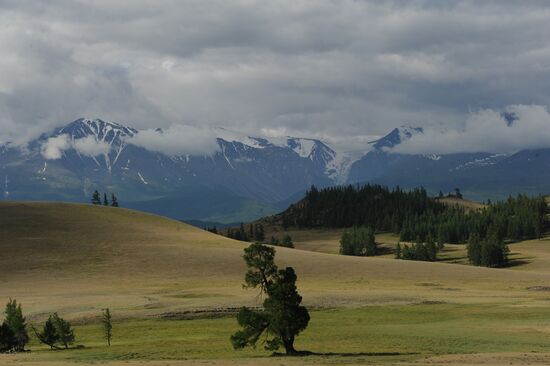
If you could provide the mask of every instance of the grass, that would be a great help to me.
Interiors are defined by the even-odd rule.
[[[458,304],[420,304],[411,306],[372,306],[353,309],[329,309],[313,311],[310,326],[298,339],[296,344],[299,349],[312,351],[314,355],[299,359],[303,363],[364,363],[391,364],[395,362],[418,360],[441,355],[510,352],[545,352],[550,346],[550,307],[546,306],[522,308],[497,304],[470,305]],[[238,327],[234,318],[225,317],[217,319],[200,319],[181,321],[154,319],[134,319],[115,322],[113,346],[107,347],[101,335],[101,326],[97,323],[76,326],[78,344],[86,345],[86,349],[65,351],[50,351],[36,344],[31,345],[37,350],[31,354],[18,356],[17,361],[34,361],[104,362],[117,361],[181,360],[231,360],[235,362],[258,359],[267,360],[276,365],[281,363],[281,357],[267,357],[271,353],[260,348],[236,351],[231,348],[229,337]],[[285,362],[295,362],[286,358]]]
[[[0,303],[11,297],[21,302],[30,323],[39,324],[54,310],[77,325],[78,342],[87,346],[82,350],[51,352],[34,343],[31,354],[0,356],[0,366],[23,363],[28,366],[42,365],[49,360],[54,364],[64,361],[73,362],[139,365],[143,360],[147,366],[167,365],[163,360],[170,360],[170,365],[195,365],[210,363],[219,365],[348,364],[415,362],[450,362],[472,364],[472,355],[491,353],[500,365],[528,359],[532,364],[549,364],[550,360],[542,352],[549,348],[550,310],[550,238],[510,244],[514,266],[506,269],[489,269],[449,263],[464,263],[465,246],[448,246],[442,253],[442,262],[435,263],[394,260],[391,254],[373,258],[336,256],[340,231],[292,231],[297,249],[277,248],[276,262],[281,266],[292,265],[299,276],[298,286],[306,305],[313,309],[311,325],[298,340],[298,348],[331,355],[315,355],[298,360],[274,357],[262,350],[232,351],[227,337],[237,328],[234,319],[223,315],[228,308],[259,304],[255,293],[241,287],[245,269],[241,253],[246,244],[208,233],[179,222],[130,210],[70,204],[2,202],[0,208]],[[97,318],[103,307],[109,307],[116,317],[114,346],[108,349],[101,338]],[[390,234],[377,235],[377,241],[388,247],[396,244],[397,236]],[[162,320],[162,314],[182,314],[194,320]],[[536,357],[508,353],[538,352]],[[491,364],[490,360],[476,358],[475,362]],[[216,317],[196,319],[209,313]]]

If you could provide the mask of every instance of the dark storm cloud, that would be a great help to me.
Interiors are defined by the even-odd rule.
[[[474,131],[468,126],[488,109],[498,114],[510,105],[548,105],[550,94],[550,7],[545,1],[330,1],[281,0],[271,2],[247,0],[119,1],[13,1],[0,1],[0,112],[1,140],[24,141],[47,129],[83,116],[111,119],[146,129],[184,124],[201,127],[184,131],[203,131],[208,126],[221,125],[251,133],[286,134],[323,137],[346,146],[359,147],[372,135],[379,135],[400,124],[432,125],[458,131]],[[527,146],[533,142],[521,131],[518,145]],[[504,144],[496,149],[510,148],[510,144]]]

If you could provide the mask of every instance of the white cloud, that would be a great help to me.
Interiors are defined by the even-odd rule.
[[[41,153],[44,158],[48,160],[55,160],[59,159],[63,156],[63,152],[67,150],[74,149],[80,154],[91,157],[108,153],[110,149],[110,145],[102,141],[97,141],[94,136],[89,136],[71,141],[70,136],[66,134],[61,135],[49,138],[45,141],[41,147]]]
[[[109,153],[111,146],[107,143],[103,141],[99,141],[93,136],[86,136],[88,137],[81,138],[74,141],[73,146],[80,154],[92,157]]]
[[[464,124],[463,128],[439,130],[435,128],[426,128],[423,134],[414,135],[411,139],[405,141],[390,151],[399,153],[418,154],[438,154],[468,152],[482,152],[511,153],[525,149],[550,148],[550,113],[547,107],[538,105],[514,105],[508,107],[503,111],[486,109],[470,114]]]
[[[41,153],[43,157],[49,160],[55,160],[59,159],[63,156],[63,152],[71,147],[71,144],[69,136],[65,134],[50,138],[41,146]]]
[[[127,142],[150,150],[160,152],[169,155],[212,155],[218,148],[215,131],[209,128],[196,127],[187,125],[174,124],[165,129],[161,130],[154,129],[142,130],[133,137],[127,140]]]

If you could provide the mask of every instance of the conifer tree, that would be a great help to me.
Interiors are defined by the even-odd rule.
[[[29,338],[26,327],[27,327],[25,317],[23,316],[21,304],[17,304],[16,300],[10,299],[6,306],[5,313],[5,322],[12,331],[16,342],[14,349],[15,351],[20,352],[24,350],[25,346],[29,341]]]
[[[294,248],[294,244],[292,239],[290,235],[289,236],[288,234],[284,236],[281,243],[281,246],[289,248]]]
[[[92,196],[92,201],[91,199],[92,204],[96,205],[100,205],[101,204],[101,200],[99,192],[96,190],[95,190]]]
[[[104,193],[103,204],[105,206],[109,206],[109,202],[108,200],[107,195],[108,194]]]
[[[59,341],[64,347],[66,349],[73,343],[75,339],[74,332],[70,323],[62,318],[58,316],[58,314],[54,312],[52,319],[55,330],[58,336]]]
[[[264,347],[268,350],[277,350],[282,346],[289,355],[297,353],[294,347],[295,337],[308,326],[310,317],[306,308],[301,305],[302,299],[297,290],[296,285],[297,277],[293,268],[288,267],[280,271],[274,262],[275,250],[271,247],[255,243],[246,248],[244,257],[248,270],[245,275],[245,287],[259,288],[262,293],[267,296],[263,303],[263,311],[256,311],[243,307],[237,317],[238,323],[243,328],[230,337],[234,348],[239,349],[249,346],[255,346],[261,339],[265,332]]]
[[[112,335],[112,318],[109,307],[103,310],[102,317],[102,322],[104,334],[104,336],[109,346],[111,345]]]
[[[119,207],[118,199],[117,198],[113,192],[111,195],[111,206],[114,207]]]
[[[50,346],[50,349],[59,349],[57,343],[61,340],[55,326],[53,318],[51,314],[48,319],[44,324],[42,332],[38,332],[37,330],[33,328],[36,335],[40,342],[46,345]]]
[[[10,327],[4,322],[0,325],[0,353],[11,351],[17,346],[17,342],[14,334]]]

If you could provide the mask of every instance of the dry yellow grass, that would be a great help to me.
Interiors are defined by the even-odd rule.
[[[157,315],[165,312],[204,308],[233,307],[257,303],[255,294],[241,288],[244,266],[241,254],[245,244],[212,234],[179,222],[135,211],[87,205],[40,203],[1,203],[0,208],[0,248],[1,252],[0,301],[13,297],[21,301],[32,317],[42,317],[55,309],[72,318],[89,316],[108,306],[127,316]],[[277,261],[280,266],[294,266],[299,276],[299,286],[307,305],[320,307],[412,303],[431,301],[480,302],[499,299],[505,302],[523,303],[535,300],[545,295],[525,288],[550,284],[550,274],[546,271],[505,269],[499,270],[435,263],[396,261],[390,258],[359,258],[312,252],[298,249],[277,248]],[[545,267],[534,263],[532,269]]]
[[[468,211],[474,210],[478,210],[486,207],[486,205],[478,202],[465,199],[461,199],[456,197],[446,197],[442,198],[436,198],[437,201],[445,204],[448,206],[458,206],[463,208]]]

